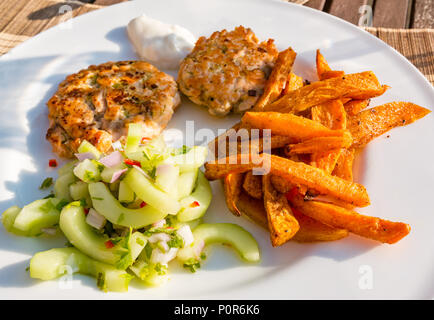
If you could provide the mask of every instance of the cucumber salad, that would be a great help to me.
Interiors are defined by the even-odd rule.
[[[49,188],[53,183],[53,192],[44,199],[37,200],[21,208],[14,206],[2,213],[2,222],[6,230],[16,235],[33,237],[46,236],[51,237],[63,235],[69,240],[64,248],[56,248],[35,254],[30,261],[30,277],[43,280],[55,279],[69,272],[77,272],[95,277],[99,288],[105,291],[127,291],[129,283],[134,277],[150,286],[159,286],[168,280],[168,262],[177,260],[188,271],[195,272],[206,257],[204,250],[207,245],[213,243],[223,243],[232,246],[246,262],[257,262],[260,258],[257,242],[250,233],[237,225],[228,223],[202,224],[202,218],[210,205],[212,194],[209,183],[200,169],[206,159],[208,148],[199,146],[176,148],[167,147],[162,136],[150,140],[142,137],[140,125],[130,124],[125,145],[118,142],[113,144],[114,151],[108,155],[102,154],[90,142],[82,141],[75,159],[67,163],[58,170],[58,177],[54,183],[51,177],[42,182],[41,188]]]

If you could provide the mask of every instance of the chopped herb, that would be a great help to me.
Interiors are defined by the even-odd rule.
[[[165,275],[167,272],[167,266],[165,265],[163,265],[159,263],[157,263],[154,268],[158,275]]]
[[[51,177],[47,177],[42,183],[39,188],[40,189],[45,189],[50,187],[53,183],[53,178]]]
[[[139,238],[136,238],[136,243],[141,246],[145,246],[143,245],[145,244],[143,240]]]
[[[171,239],[167,242],[167,245],[171,248],[182,248],[184,246],[184,242],[182,238],[177,234],[174,234]]]
[[[100,271],[97,275],[97,284],[98,288],[99,288],[104,291],[107,291],[105,280],[104,274],[101,272]]]
[[[84,180],[91,181],[95,182],[96,181],[96,177],[95,177],[94,173],[88,170],[86,170],[84,176]]]
[[[193,258],[191,258],[184,262],[183,267],[189,270],[191,271],[189,272],[195,273],[201,266],[199,261]]]
[[[69,202],[66,200],[62,199],[56,206],[56,208],[59,212],[60,211],[67,205],[68,205]]]
[[[201,260],[205,260],[207,257],[205,253],[203,251],[200,255]]]
[[[30,266],[28,266],[28,268],[27,266],[25,270],[28,271],[30,270]]]

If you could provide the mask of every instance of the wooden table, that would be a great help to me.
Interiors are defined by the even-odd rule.
[[[434,0],[308,0],[305,5],[328,13],[337,16],[354,24],[358,25],[363,15],[368,12],[361,7],[365,5],[372,8],[373,18],[371,27],[396,28],[434,28]]]

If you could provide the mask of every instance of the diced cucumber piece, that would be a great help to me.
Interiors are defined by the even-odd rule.
[[[86,199],[89,197],[90,197],[88,189],[88,184],[82,181],[78,181],[76,182],[75,182],[69,186],[69,191],[71,196],[73,200],[77,200]]]
[[[187,153],[174,156],[165,161],[170,161],[175,164],[179,166],[180,172],[190,171],[198,168],[204,164],[206,160],[208,149],[207,147],[199,146],[193,146]]]
[[[16,218],[22,209],[17,206],[12,206],[3,212],[1,217],[2,219],[2,223],[6,230],[17,235],[23,236],[26,235],[26,232],[17,229],[13,227]]]
[[[59,222],[60,211],[55,207],[59,203],[59,199],[54,198],[45,199],[37,200],[25,206],[16,217],[12,228],[23,231],[29,236],[35,236],[41,234],[43,228],[47,228],[52,227]]]
[[[105,247],[105,243],[108,239],[101,234],[96,232],[96,230],[86,223],[86,217],[83,208],[80,206],[69,205],[62,209],[59,223],[61,229],[70,243],[80,250],[82,252],[99,261],[113,265],[120,260],[121,256],[117,251],[115,247],[109,249]]]
[[[120,202],[129,203],[134,201],[135,200],[135,196],[134,192],[124,181],[120,181],[119,186],[119,190],[118,199]]]
[[[112,179],[113,174],[116,172],[124,169],[128,167],[124,164],[122,163],[112,167],[105,167],[101,173],[101,180],[107,183],[110,183]]]
[[[174,198],[178,198],[177,195],[177,186],[179,173],[179,169],[176,165],[165,163],[161,163],[163,164],[158,165],[156,169],[155,185],[159,188],[165,192],[169,194]]]
[[[78,148],[78,152],[81,153],[85,153],[89,152],[93,154],[95,157],[95,159],[99,159],[101,155],[101,153],[97,148],[87,141],[85,140],[84,139]]]
[[[59,168],[57,172],[59,177],[67,173],[72,173],[74,166],[77,164],[78,160],[71,160],[63,165],[63,166]]]
[[[188,221],[197,219],[203,216],[208,208],[211,202],[212,197],[212,193],[210,185],[203,172],[199,170],[198,175],[197,183],[196,187],[194,191],[191,195],[180,200],[182,207],[181,211],[178,213],[177,218],[180,221]]]
[[[33,256],[30,262],[30,277],[43,280],[52,280],[66,274],[69,269],[72,273],[76,272],[92,276],[97,278],[97,284],[100,289],[107,291],[124,292],[128,290],[128,285],[132,277],[125,271],[116,269],[115,267],[96,261],[88,257],[75,248],[57,248],[37,253]]]
[[[55,182],[54,187],[54,191],[55,197],[59,199],[63,199],[67,201],[72,201],[72,198],[70,194],[70,190],[69,186],[77,180],[75,176],[72,172],[72,171],[64,174],[60,176],[59,177]]]
[[[178,251],[177,258],[183,262],[184,262],[190,259],[200,259],[200,248],[213,243],[220,243],[228,245],[234,248],[245,261],[252,262],[258,262],[260,259],[260,253],[258,245],[256,241],[250,233],[238,225],[229,223],[216,223],[214,224],[201,224],[193,230],[194,241],[190,246],[182,248]]]
[[[178,199],[180,199],[184,198],[188,196],[192,193],[195,186],[196,185],[197,177],[199,169],[194,169],[196,170],[187,171],[180,174],[178,178]]]
[[[146,245],[147,241],[147,239],[142,233],[138,232],[134,232],[131,236],[129,242],[130,253],[131,255],[132,261],[135,261],[139,256]]]
[[[113,223],[123,226],[130,227],[137,229],[141,228],[156,222],[164,218],[167,214],[156,209],[149,205],[144,206],[143,208],[135,209],[129,209],[122,206],[118,200],[114,198],[104,183],[100,182],[98,183],[93,183],[89,184],[89,190],[93,203],[94,208],[108,220]]]
[[[135,152],[140,144],[142,138],[143,130],[142,125],[139,123],[129,123],[128,128],[128,132],[127,139],[125,147],[125,151],[126,153],[130,153]]]
[[[149,205],[165,213],[174,215],[179,211],[181,207],[179,202],[165,193],[156,188],[151,181],[135,168],[132,168],[129,172],[125,177],[123,181],[125,181],[129,187],[133,190],[138,197]]]
[[[98,166],[94,161],[87,159],[86,159],[81,162],[73,169],[74,175],[80,179],[81,180],[88,183],[92,182],[96,182],[100,180],[101,176],[100,171]]]

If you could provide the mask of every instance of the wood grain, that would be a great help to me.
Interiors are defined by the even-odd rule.
[[[347,21],[357,25],[359,24],[359,21],[362,15],[358,10],[364,5],[371,5],[372,7],[373,0],[331,0],[327,2],[324,10],[331,14],[341,18]]]
[[[414,8],[411,21],[410,28],[429,28],[434,29],[434,4],[433,0],[414,0]]]
[[[323,10],[326,2],[326,1],[327,0],[310,0],[304,5],[318,10]]]
[[[408,28],[410,20],[409,12],[411,12],[411,2],[413,1],[407,0],[375,0],[373,25],[374,27],[395,28]]]

